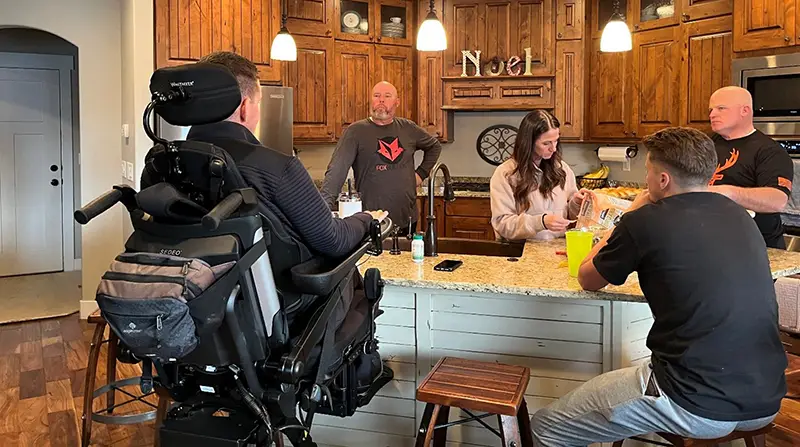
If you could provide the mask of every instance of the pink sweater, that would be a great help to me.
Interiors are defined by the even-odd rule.
[[[537,239],[546,240],[564,236],[564,232],[553,232],[545,229],[542,225],[542,214],[558,214],[573,220],[579,211],[579,204],[569,200],[578,190],[574,173],[567,163],[562,161],[562,166],[566,173],[566,182],[563,188],[555,187],[551,198],[545,198],[537,189],[530,193],[530,207],[521,214],[517,212],[512,187],[515,178],[508,178],[509,174],[516,168],[516,161],[510,159],[497,167],[490,181],[490,193],[492,217],[491,222],[497,236],[509,240]]]

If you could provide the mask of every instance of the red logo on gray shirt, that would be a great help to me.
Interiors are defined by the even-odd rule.
[[[390,163],[396,163],[400,161],[404,152],[405,151],[398,138],[394,137],[386,137],[378,140],[378,148],[377,153],[385,160]]]

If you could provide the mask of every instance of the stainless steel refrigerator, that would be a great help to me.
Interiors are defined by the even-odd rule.
[[[272,86],[261,86],[262,98],[260,106],[260,119],[255,134],[261,144],[289,155],[294,155],[293,146],[293,89],[288,87]],[[174,126],[167,123],[158,116],[156,128],[157,135],[168,140],[184,140],[189,130],[189,126]]]

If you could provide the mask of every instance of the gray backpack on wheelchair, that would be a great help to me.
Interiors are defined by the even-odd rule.
[[[368,269],[362,278],[356,264],[366,253],[381,254],[382,242],[390,232],[391,222],[374,220],[361,245],[343,259],[329,259],[313,254],[285,224],[258,201],[254,190],[246,184],[230,155],[219,145],[195,141],[166,141],[156,136],[149,125],[153,111],[170,124],[184,126],[217,122],[231,115],[241,100],[237,81],[226,68],[206,63],[156,70],[151,79],[152,101],[144,113],[145,130],[155,145],[148,154],[140,192],[128,186],[118,186],[74,213],[78,223],[85,224],[120,201],[127,209],[134,231],[99,283],[96,298],[101,313],[119,339],[120,350],[142,365],[142,392],[154,390],[175,402],[159,426],[161,446],[212,446],[271,445],[285,434],[294,446],[315,446],[310,434],[314,413],[347,417],[369,402],[376,392],[394,377],[380,357],[374,333],[383,286],[378,269]]]

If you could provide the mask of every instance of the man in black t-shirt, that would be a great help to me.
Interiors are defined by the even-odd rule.
[[[780,213],[786,205],[791,194],[793,179],[793,164],[787,152],[776,142],[753,126],[752,98],[748,90],[738,87],[725,87],[716,91],[711,97],[709,103],[709,113],[718,160],[718,164],[710,182],[711,190],[725,195],[742,206],[756,212],[755,221],[763,236],[768,247],[784,249],[783,228]]]
[[[597,290],[609,284],[622,285],[634,271],[655,320],[646,342],[652,353],[649,362],[599,375],[532,416],[535,446],[583,446],[596,442],[611,442],[646,433],[665,432],[696,438],[718,438],[737,430],[755,430],[773,421],[786,391],[784,371],[787,362],[777,327],[777,304],[765,244],[756,225],[745,209],[722,195],[709,192],[707,185],[718,163],[712,139],[696,129],[668,128],[642,140],[649,151],[646,163],[648,190],[637,198],[615,228],[596,245],[580,266],[578,280],[584,289]]]

